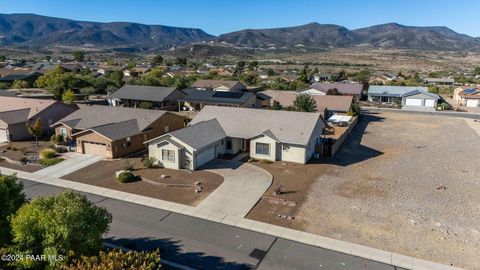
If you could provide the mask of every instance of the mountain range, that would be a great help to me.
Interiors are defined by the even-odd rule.
[[[195,44],[221,45],[237,49],[267,50],[303,48],[308,49],[321,49],[359,47],[399,48],[408,49],[431,50],[480,50],[480,39],[456,32],[446,27],[426,27],[406,26],[394,23],[383,24],[359,29],[350,30],[340,25],[311,23],[301,26],[266,29],[247,29],[215,36],[211,35],[200,29],[155,25],[149,25],[127,22],[113,22],[109,23],[89,22],[42,16],[33,14],[0,14],[0,46],[32,47],[47,48],[62,46],[77,47],[110,48],[120,48],[144,51],[155,51],[168,49],[174,47],[186,47],[195,48]]]

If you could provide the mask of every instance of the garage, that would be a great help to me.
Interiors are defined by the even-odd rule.
[[[214,159],[215,159],[215,147],[212,147],[200,153],[196,156],[196,166],[197,168]]]
[[[7,130],[5,129],[1,129],[0,127],[0,143],[6,142],[10,141],[8,139]]]
[[[418,99],[408,98],[405,100],[405,105],[408,106],[422,106],[422,99]]]
[[[434,107],[435,103],[435,100],[431,99],[426,99],[425,102],[425,106],[428,107]]]
[[[480,100],[476,99],[466,99],[466,106],[469,107],[478,107],[478,101]]]
[[[107,151],[106,148],[106,144],[103,144],[91,142],[83,142],[83,152],[84,154],[88,154],[100,156],[106,156]]]

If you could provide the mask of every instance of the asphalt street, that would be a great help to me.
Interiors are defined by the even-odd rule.
[[[109,232],[105,237],[106,241],[132,249],[143,250],[160,249],[162,258],[198,269],[270,269],[283,270],[292,269],[367,270],[395,270],[400,268],[337,252],[239,228],[205,220],[104,197],[85,193],[88,198],[97,205],[106,207],[113,217]],[[19,180],[24,183],[25,193],[30,198],[55,194],[65,190],[61,188],[25,180]]]

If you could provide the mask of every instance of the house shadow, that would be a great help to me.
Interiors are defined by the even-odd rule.
[[[230,169],[234,170],[238,168],[244,164],[244,162],[232,160],[222,159],[219,158],[217,159],[212,160],[198,168],[198,170],[220,169]]]
[[[340,147],[333,157],[320,157],[320,159],[312,161],[312,163],[323,164],[331,164],[341,166],[347,166],[380,156],[385,153],[361,144],[363,135],[369,133],[366,130],[369,124],[375,122],[381,122],[385,119],[382,117],[376,116],[376,113],[369,113],[367,114],[362,114],[359,118],[357,124]]]
[[[140,251],[147,251],[159,249],[160,251],[160,257],[184,265],[197,269],[217,269],[238,270],[255,269],[257,266],[248,264],[235,262],[226,262],[222,257],[206,255],[205,253],[199,252],[183,252],[181,241],[173,240],[171,238],[157,239],[144,237],[142,238],[107,238],[106,241],[125,248]]]

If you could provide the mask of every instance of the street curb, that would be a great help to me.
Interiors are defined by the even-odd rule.
[[[228,215],[221,217],[216,216],[217,213],[203,213],[194,207],[166,201],[124,192],[66,180],[44,176],[37,176],[35,174],[2,167],[0,167],[0,173],[7,174],[17,174],[17,177],[40,183],[61,187],[128,202],[199,218],[236,227],[298,242],[343,253],[362,258],[412,270],[457,270],[462,269],[455,267],[411,257],[392,252],[377,249],[344,241],[334,239],[301,231],[286,228],[271,224],[260,222],[242,217]]]

